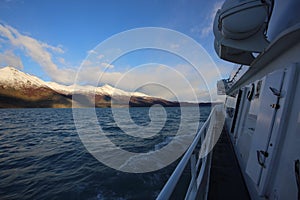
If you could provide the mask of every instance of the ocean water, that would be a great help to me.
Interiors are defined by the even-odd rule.
[[[176,166],[176,162],[162,169],[152,172],[135,174],[122,172],[106,166],[93,157],[86,149],[81,141],[76,129],[73,118],[72,109],[0,109],[0,199],[155,199],[161,189]],[[99,123],[103,130],[108,133],[110,140],[123,149],[134,152],[145,152],[166,146],[178,129],[180,122],[180,108],[165,108],[167,115],[167,119],[158,137],[144,138],[127,137],[114,121],[111,110],[107,108],[99,108],[96,112]],[[141,126],[146,126],[150,124],[149,108],[130,108],[130,115],[135,124]],[[200,107],[200,126],[206,120],[210,112],[210,107]],[[193,115],[185,123],[195,124]]]

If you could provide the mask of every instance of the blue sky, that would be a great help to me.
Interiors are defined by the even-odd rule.
[[[72,71],[76,71],[88,54],[101,42],[118,33],[135,28],[150,27],[160,27],[175,30],[187,35],[200,44],[208,53],[221,71],[221,75],[226,78],[230,73],[233,65],[220,60],[216,55],[213,49],[213,42],[212,25],[214,13],[222,4],[223,0],[213,0],[209,1],[199,0],[170,0],[166,1],[160,0],[147,1],[143,0],[116,1],[82,0],[73,1],[69,0],[47,0],[43,1],[37,0],[1,0],[0,5],[0,66],[12,65],[28,73],[36,75],[46,81],[53,81],[65,84],[72,84],[72,79],[63,77],[72,76]],[[180,65],[184,66],[184,62],[175,56],[153,50],[140,50],[123,56],[112,64],[111,73],[123,73],[138,65],[149,63],[159,63],[180,69]],[[129,89],[125,84],[122,89]],[[109,81],[100,84],[108,83],[114,85]]]

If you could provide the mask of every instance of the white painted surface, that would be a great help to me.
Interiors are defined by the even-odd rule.
[[[263,172],[262,177],[269,185],[265,186],[263,193],[271,199],[297,199],[298,190],[296,184],[296,180],[294,170],[294,164],[295,160],[300,159],[300,126],[297,122],[297,117],[299,116],[300,106],[300,88],[299,65],[292,64],[286,74],[286,78],[283,87],[286,94],[280,101],[280,105],[282,105],[282,109],[279,111],[275,121],[273,131],[281,133],[278,138],[272,137],[270,142],[272,142],[274,147],[273,152],[277,154],[271,158],[273,159],[267,160],[266,164],[273,167],[272,171],[268,173]]]
[[[261,95],[260,102],[259,112],[257,118],[256,127],[253,135],[251,148],[247,164],[246,171],[253,181],[258,188],[262,187],[265,183],[261,181],[261,175],[263,167],[259,164],[257,156],[257,151],[267,151],[268,142],[272,131],[273,121],[275,116],[276,110],[269,105],[276,104],[277,100],[277,96],[274,95],[270,89],[270,87],[275,88],[280,91],[284,73],[283,70],[279,70],[267,75],[264,86],[262,90],[263,95]],[[264,158],[262,158],[261,161],[264,162]]]

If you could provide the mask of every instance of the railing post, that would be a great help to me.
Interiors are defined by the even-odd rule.
[[[191,179],[189,187],[185,197],[185,199],[194,199],[197,193],[197,173],[196,162],[197,164],[196,160],[196,156],[195,152],[191,155],[190,160],[191,175]]]
[[[209,145],[207,144],[207,140],[204,145],[203,142],[206,138],[207,134],[210,138],[211,135],[206,133],[210,131],[210,121],[215,122],[210,118],[214,117],[215,107],[214,107],[208,118],[196,135],[192,143],[187,150],[178,164],[170,177],[164,187],[161,191],[157,197],[158,200],[165,200],[170,198],[187,164],[190,160],[191,168],[191,179],[190,184],[186,193],[185,199],[193,199],[197,196],[198,188],[202,181],[205,173],[206,163],[207,157],[203,158],[199,158],[199,156],[196,156],[195,150],[196,150],[200,140],[201,148],[204,151],[208,150],[212,139],[208,139]],[[201,159],[198,161],[202,163],[197,164],[197,159]],[[199,174],[197,174],[198,170],[198,166],[200,169]]]
[[[196,177],[196,157],[194,152],[191,156],[190,160],[191,168],[191,175],[192,179]]]

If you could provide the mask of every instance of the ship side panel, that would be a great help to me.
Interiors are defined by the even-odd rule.
[[[299,199],[298,192],[299,194],[299,189],[297,185],[295,169],[295,162],[300,159],[300,94],[300,85],[299,68],[299,62],[296,67],[295,74],[292,74],[293,77],[288,78],[294,83],[289,86],[290,88],[289,94],[284,94],[291,97],[292,98],[289,102],[285,102],[286,106],[288,107],[285,114],[282,119],[277,118],[277,126],[275,130],[281,132],[281,137],[278,139],[281,141],[273,141],[278,143],[275,147],[278,153],[271,164],[273,166],[273,170],[270,176],[267,180],[270,183],[268,188],[266,188],[266,195],[271,199]],[[295,80],[291,80],[294,76]]]
[[[262,179],[263,184],[258,181],[253,181],[246,172],[245,166],[245,162],[258,164],[256,152],[253,153],[253,159],[249,159],[245,157],[249,148],[246,144],[252,141],[252,148],[258,143],[253,141],[253,133],[251,133],[252,128],[249,125],[251,116],[255,113],[254,111],[259,104],[266,92],[271,92],[270,87],[265,85],[265,81],[266,77],[261,76],[257,74],[258,79],[254,80],[247,85],[250,89],[253,83],[256,88],[260,80],[262,83],[262,91],[257,99],[253,99],[250,104],[248,113],[244,120],[240,119],[236,136],[238,137],[231,139],[236,140],[235,150],[245,179],[250,193],[253,199],[263,198],[264,199],[297,199],[298,191],[294,166],[295,166],[295,161],[300,160],[300,110],[300,77],[299,79],[300,61],[299,53],[300,51],[300,43],[282,53],[282,55],[271,61],[261,72],[270,71],[271,74],[276,71],[288,72],[284,82],[281,85],[282,89],[281,94],[286,96],[279,98],[278,105],[280,106],[277,115],[275,112],[273,123],[269,123],[271,127],[264,129],[257,127],[260,125],[255,125],[255,130],[261,129],[257,134],[263,133],[267,130],[271,131],[271,135],[265,138],[267,145],[263,150],[267,152],[270,151],[271,155],[263,162],[269,170],[263,169],[262,175],[259,175],[257,180]],[[296,66],[296,72],[289,73],[291,66]],[[265,107],[276,104],[276,100],[265,104]],[[286,85],[294,77],[295,81],[290,85]],[[272,81],[275,83],[280,80],[276,78]],[[241,109],[240,112],[246,112],[245,109]],[[258,142],[263,138],[257,137]],[[272,145],[273,151],[268,147]],[[264,111],[259,108],[259,113]],[[256,119],[261,121],[261,117]],[[232,97],[233,101],[237,99]],[[271,88],[273,84],[271,80]],[[287,100],[287,96],[291,99]],[[242,154],[244,158],[240,158]],[[246,103],[242,101],[241,104]],[[229,129],[231,124],[229,123]]]

